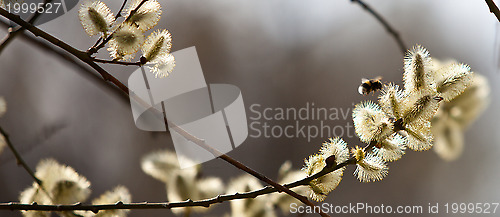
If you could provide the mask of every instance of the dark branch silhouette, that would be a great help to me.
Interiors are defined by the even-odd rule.
[[[394,29],[382,16],[371,7],[365,3],[361,0],[350,0],[353,2],[357,3],[364,9],[374,16],[384,27],[389,34],[391,34],[394,39],[397,43],[403,55],[405,55],[406,51],[407,51],[407,47],[400,36],[399,32]]]
[[[490,12],[494,14],[500,23],[500,11],[496,4],[495,4],[493,0],[486,0],[486,2],[489,8]]]
[[[77,58],[89,65],[101,75],[105,81],[109,81],[115,85],[125,93],[130,94],[128,87],[126,86],[117,79],[95,63],[93,58],[86,52],[82,52],[49,34],[43,31],[29,23],[23,20],[18,16],[10,13],[2,8],[0,8],[0,14],[10,20],[25,28],[36,36],[40,37],[68,52]],[[202,147],[216,156],[221,159],[244,171],[276,188],[280,192],[284,192],[296,198],[309,206],[315,206],[307,198],[296,193],[271,180],[265,176],[255,171],[235,160],[227,155],[221,153],[207,144],[202,140],[195,137],[173,123],[169,122],[178,133],[182,135],[187,139]],[[139,9],[140,6],[147,0],[143,0],[131,13],[132,14]],[[324,217],[328,215],[320,211],[320,215]],[[105,43],[106,39],[102,42]]]
[[[9,28],[9,32],[5,38],[0,42],[0,55],[4,49],[10,44],[18,34],[23,32],[26,29],[23,27],[21,27],[17,29]],[[35,24],[33,23],[44,13],[40,13],[38,9],[30,18],[28,18],[27,22],[31,24]],[[45,10],[47,4],[53,1],[51,0],[44,0],[42,7]]]

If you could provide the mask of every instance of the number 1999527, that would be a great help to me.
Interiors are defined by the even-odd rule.
[[[44,3],[38,3],[16,2],[12,2],[5,5],[5,9],[10,13],[14,13],[17,14],[21,13],[25,14],[28,13],[32,13],[32,14],[37,12],[41,14],[45,13],[47,14],[58,13],[62,3],[46,3],[44,7]]]
[[[492,214],[496,213],[499,203],[447,203],[444,205],[446,209],[446,213],[455,213],[453,214],[459,213],[463,214],[467,213],[472,214]]]

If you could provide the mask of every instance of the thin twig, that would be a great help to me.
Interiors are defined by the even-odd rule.
[[[125,6],[127,2],[127,0],[124,0],[118,12],[115,16],[115,20],[119,18],[120,16],[121,18],[121,13]],[[99,37],[99,38],[96,42],[92,47],[94,48],[99,45],[99,44],[102,40],[102,37]]]
[[[364,9],[374,16],[384,27],[389,34],[391,34],[396,41],[399,47],[401,52],[405,55],[407,48],[400,35],[383,17],[372,8],[361,0],[351,0],[351,2],[355,2],[359,4]]]
[[[18,34],[24,31],[25,29],[24,27],[20,27],[20,28],[14,30],[11,28],[8,29],[10,30],[9,32],[6,36],[0,43],[0,55],[2,52]],[[43,14],[38,11],[40,10],[37,10],[27,21],[28,23],[33,24],[38,18],[38,17]],[[45,0],[43,5],[44,6],[40,7],[44,9],[45,12],[46,5],[51,2],[53,1],[51,0]]]
[[[496,4],[495,4],[493,0],[486,0],[486,2],[489,8],[490,12],[494,14],[500,23],[500,11]]]
[[[0,126],[0,132],[4,137],[7,144],[7,145],[14,155],[17,161],[17,164],[23,167],[26,171],[41,188],[42,185],[42,181],[36,177],[33,171],[27,164],[13,145],[9,138],[9,136],[4,129]]]
[[[139,61],[140,62],[127,62],[115,60],[107,60],[95,58],[93,58],[93,61],[96,62],[109,64],[113,64],[129,66],[132,65],[136,66],[140,66],[143,64]]]
[[[129,103],[129,99],[128,95],[114,86],[110,85],[106,82],[97,74],[83,63],[77,60],[68,54],[68,53],[54,47],[53,45],[46,42],[38,39],[30,34],[25,32],[21,32],[18,37],[23,40],[33,45],[50,54],[53,54],[59,57],[77,69],[79,69],[75,70],[97,84],[101,87],[108,90],[114,94],[120,99],[124,102]],[[0,19],[0,25],[3,25],[5,27],[9,27],[8,23]]]
[[[118,12],[115,16],[115,19],[117,19],[122,16],[121,13],[123,10],[127,2],[127,0],[124,0],[121,7],[120,8]]]
[[[22,26],[37,36],[41,37],[53,44],[65,50],[89,65],[101,74],[101,75],[106,81],[110,81],[117,86],[124,92],[129,93],[129,89],[117,79],[93,62],[92,58],[86,53],[78,50],[60,40],[30,24],[23,20],[18,16],[10,13],[0,7],[0,15],[1,15]],[[220,154],[220,152],[214,149],[203,141],[195,137],[169,121],[178,133],[209,151],[215,155],[236,167],[275,187],[278,191],[286,193],[296,198],[310,206],[315,206],[306,197],[299,195],[292,191],[273,181],[261,174],[247,167],[239,162],[224,154]],[[136,10],[147,0],[143,0],[139,6],[134,10]],[[320,212],[321,216],[328,216],[326,213]]]
[[[12,14],[0,7],[0,14],[10,20],[22,26],[32,33],[36,36],[41,37],[49,42],[70,53],[74,56],[87,64],[95,70],[102,76],[104,80],[112,83],[122,90],[128,94],[129,90],[127,86],[126,86],[102,68],[93,62],[92,58],[84,52],[78,50],[62,41],[47,33],[43,31],[29,23],[23,20],[17,15]]]
[[[140,203],[127,203],[127,204],[119,202],[115,204],[85,205],[80,203],[69,205],[45,205],[31,204],[9,203],[0,203],[0,210],[28,210],[51,211],[83,210],[97,212],[101,210],[126,209],[168,209],[184,207],[209,207],[213,204],[221,203],[227,201],[241,199],[255,198],[258,196],[278,192],[276,188],[267,185],[266,187],[256,190],[250,192],[221,195],[208,199],[200,200],[196,201],[188,200],[180,202],[174,202],[150,203],[146,202]],[[307,185],[312,180],[325,174],[342,168],[350,164],[353,164],[353,160],[349,158],[346,162],[339,164],[332,168],[326,168],[314,175],[295,182],[283,185],[285,188],[292,188],[303,185]]]
[[[96,47],[95,45],[92,47],[88,49],[86,53],[89,55],[91,55],[97,52],[102,48],[112,39],[114,32],[113,32],[105,39],[99,44]],[[124,23],[130,20],[130,19],[140,8],[147,0],[142,0],[136,8],[130,12],[130,13],[123,23]],[[119,29],[118,27],[117,30]]]
[[[170,128],[172,129],[181,135],[185,138],[203,148],[211,153],[215,156],[227,162],[241,170],[242,170],[264,182],[269,184],[275,188],[277,192],[284,192],[289,195],[297,199],[303,203],[314,208],[314,204],[310,201],[304,196],[300,195],[281,185],[273,181],[267,177],[260,173],[259,173],[227,155],[220,152],[209,145],[205,141],[194,136],[188,133],[188,132],[172,123],[172,122],[167,120],[168,123],[166,127],[169,125],[173,127]],[[320,209],[319,214],[324,217],[329,216]]]

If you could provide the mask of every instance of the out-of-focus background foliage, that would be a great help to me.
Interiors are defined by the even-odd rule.
[[[196,45],[207,83],[232,83],[241,89],[249,118],[255,116],[248,108],[253,104],[260,104],[264,107],[301,108],[308,103],[315,103],[316,107],[336,108],[351,112],[352,105],[363,100],[375,100],[376,96],[363,97],[356,91],[362,77],[383,76],[384,80],[401,84],[403,57],[395,42],[375,19],[358,5],[346,0],[272,1],[216,0],[159,0],[163,8],[162,18],[157,28],[166,28],[173,34],[173,51]],[[143,132],[134,126],[129,104],[87,79],[73,67],[47,52],[33,47],[18,38],[0,55],[0,95],[4,96],[8,105],[8,112],[0,121],[30,166],[35,167],[40,159],[51,157],[74,168],[91,181],[92,199],[119,184],[129,187],[134,201],[166,201],[165,185],[140,171],[140,160],[143,155],[159,149],[174,149],[169,134]],[[490,80],[492,102],[487,110],[466,132],[466,144],[463,156],[454,162],[444,162],[432,151],[417,153],[410,151],[401,160],[390,164],[389,176],[380,182],[364,184],[352,177],[353,167],[348,168],[339,187],[327,197],[326,202],[338,205],[361,202],[373,205],[420,205],[427,207],[428,203],[467,202],[500,202],[498,183],[500,176],[500,155],[498,120],[499,94],[498,46],[495,42],[500,26],[483,1],[455,0],[392,0],[370,0],[366,1],[382,14],[401,34],[407,45],[423,44],[435,58],[446,59],[453,58],[470,65],[473,71],[485,75]],[[228,154],[254,169],[274,179],[281,164],[289,159],[297,170],[302,167],[303,159],[317,151],[326,137],[315,137],[309,142],[304,138],[248,138],[243,145]],[[17,201],[18,193],[33,183],[30,177],[19,167],[10,151],[6,149],[0,156],[0,202]],[[39,27],[77,48],[85,50],[95,42],[96,38],[90,38],[84,32],[78,20],[76,8],[63,16]],[[226,182],[243,173],[217,158],[203,165],[203,174],[222,177]],[[111,66],[105,65],[106,69],[125,83],[135,67]],[[174,216],[169,210],[132,211],[131,216]],[[209,213],[214,217],[230,211],[229,203],[223,203]],[[325,122],[331,125],[345,125],[352,121],[350,116],[346,119]],[[122,1],[105,1],[116,14]],[[360,145],[358,138],[343,137],[351,146]],[[21,216],[17,212],[1,211],[0,216]],[[294,120],[270,122],[274,125],[294,124]],[[318,121],[301,122],[305,125],[318,125]],[[107,57],[107,52],[103,48],[98,56]],[[6,34],[6,29],[0,29],[1,36]],[[440,212],[439,216],[454,216]],[[193,214],[202,217],[208,214]]]

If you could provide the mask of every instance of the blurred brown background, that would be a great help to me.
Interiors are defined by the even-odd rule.
[[[375,96],[363,97],[356,91],[362,77],[383,76],[384,80],[401,84],[403,59],[395,42],[372,16],[348,0],[272,1],[216,0],[159,0],[163,8],[162,18],[157,28],[166,28],[173,34],[173,51],[196,46],[207,83],[232,83],[241,89],[248,116],[254,116],[249,107],[253,104],[260,104],[264,107],[301,108],[308,103],[315,103],[316,107],[337,108],[346,111],[355,103],[368,99],[376,100]],[[49,53],[31,46],[17,38],[0,56],[0,94],[7,100],[8,112],[0,121],[30,166],[35,167],[40,159],[51,157],[74,168],[92,182],[92,199],[119,184],[129,187],[134,201],[166,201],[165,185],[140,171],[140,160],[143,155],[162,148],[174,149],[169,134],[154,134],[137,129],[134,125],[129,104],[82,76],[77,70]],[[472,70],[488,77],[492,88],[492,102],[487,110],[466,132],[466,146],[463,156],[455,162],[445,163],[432,151],[417,153],[410,151],[399,161],[390,164],[389,176],[380,182],[364,184],[352,177],[353,167],[348,168],[339,187],[327,197],[326,202],[338,205],[361,202],[376,205],[421,205],[425,207],[430,203],[470,202],[474,203],[499,202],[500,154],[498,121],[499,71],[497,66],[499,46],[495,44],[495,37],[499,41],[500,26],[483,1],[455,0],[388,1],[380,0],[368,0],[370,4],[398,30],[408,46],[420,43],[429,50],[432,56],[441,59],[453,58],[470,65]],[[308,142],[306,138],[249,138],[241,146],[228,154],[254,169],[276,180],[278,168],[286,160],[292,160],[295,169],[301,168],[304,158],[316,152],[326,137],[317,137]],[[0,154],[0,202],[17,201],[19,192],[33,183],[30,177],[19,167],[9,149]],[[61,17],[39,27],[79,49],[86,49],[96,41],[85,34],[78,20],[76,8]],[[226,181],[243,173],[217,158],[203,165],[203,174],[221,177]],[[137,68],[105,65],[107,69],[126,84],[129,74]],[[169,210],[140,210],[131,212],[130,216],[174,216]],[[217,216],[230,211],[229,203],[224,203],[207,214],[194,214],[191,216]],[[116,14],[122,1],[105,1]],[[345,120],[329,121],[328,124],[345,126],[351,120],[350,116]],[[344,137],[351,147],[359,144],[359,139]],[[295,124],[293,120],[269,122],[273,125]],[[0,216],[21,216],[16,212],[0,211]],[[300,122],[305,125],[318,125],[318,121]],[[102,49],[99,56],[108,57],[107,51]],[[455,216],[442,211],[439,216]],[[2,37],[7,31],[1,28]]]

